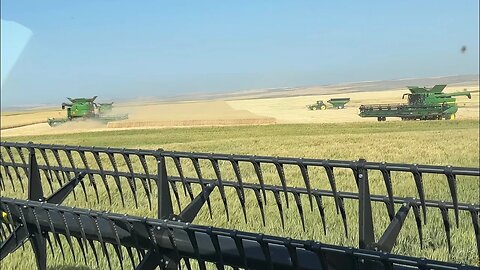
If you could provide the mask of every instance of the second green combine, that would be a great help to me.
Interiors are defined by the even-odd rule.
[[[359,109],[360,111],[359,116],[364,117],[375,117],[379,121],[386,121],[386,117],[398,117],[404,120],[450,120],[455,118],[455,115],[458,110],[458,106],[456,103],[456,96],[466,96],[471,100],[471,93],[478,91],[465,91],[450,93],[444,93],[443,91],[447,85],[436,85],[431,88],[423,87],[409,86],[410,93],[403,94],[402,99],[408,96],[408,103],[398,104],[379,104],[361,105]]]
[[[66,109],[67,113],[67,118],[48,118],[48,124],[53,127],[57,126],[64,123],[71,121],[77,121],[86,120],[90,119],[100,121],[104,123],[115,121],[128,119],[128,114],[122,114],[118,115],[112,114],[113,102],[109,103],[96,103],[95,100],[97,96],[92,97],[94,98],[66,98],[72,103],[62,103],[62,109]]]

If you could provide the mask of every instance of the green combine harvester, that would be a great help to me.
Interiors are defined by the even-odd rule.
[[[67,118],[48,118],[48,124],[53,127],[57,126],[64,123],[71,121],[78,121],[91,119],[100,121],[106,123],[113,121],[128,119],[128,114],[116,115],[111,114],[113,103],[96,103],[94,102],[97,97],[96,95],[92,98],[66,98],[72,103],[62,103],[62,109],[67,109]]]
[[[345,104],[349,102],[350,100],[350,98],[333,98],[327,101],[327,103],[330,103],[333,107],[334,108],[339,109],[343,109],[345,108]],[[318,100],[315,104],[307,105],[307,108],[310,110],[325,110],[327,109],[327,105],[321,100]]]
[[[458,111],[458,107],[456,103],[456,96],[466,96],[471,100],[471,93],[475,91],[466,91],[451,93],[442,93],[446,86],[447,85],[436,85],[432,88],[412,86],[406,87],[411,91],[402,96],[403,100],[407,95],[408,99],[408,103],[400,104],[383,104],[361,105],[359,109],[361,117],[376,117],[380,121],[386,121],[386,117],[399,117],[403,120],[449,120],[455,118],[455,113]]]

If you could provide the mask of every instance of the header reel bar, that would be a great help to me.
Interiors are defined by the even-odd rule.
[[[389,196],[375,195],[370,195],[370,201],[385,204],[390,220],[393,220],[395,215],[394,208],[394,204],[406,204],[411,206],[414,210],[415,219],[417,223],[417,229],[419,230],[420,244],[423,244],[421,219],[419,211],[423,203],[418,199],[398,197],[392,197],[393,203],[391,205]],[[359,200],[359,193],[343,192],[337,192],[336,195],[330,190],[322,190],[314,189],[310,191],[315,200],[320,213],[325,235],[326,233],[326,228],[324,208],[322,200],[322,197],[330,197],[337,198],[341,201],[350,200]],[[243,189],[253,191],[262,217],[263,224],[266,224],[264,204],[260,196],[260,188],[257,184],[247,183],[243,183]],[[194,184],[199,185],[212,185],[217,182],[213,179],[205,179],[201,180],[193,178],[186,178],[183,180],[178,177],[167,177],[170,184],[185,182],[190,185]],[[450,202],[445,202],[429,200],[425,200],[425,206],[428,208],[435,208],[441,211],[455,210],[456,206]],[[478,216],[480,210],[480,206],[462,203],[458,203],[458,210],[469,212],[472,217]],[[304,188],[296,188],[288,186],[286,190],[288,194],[297,197],[308,196],[308,191]],[[284,190],[282,186],[268,185],[264,185],[264,190],[268,193],[272,193],[277,199]],[[239,183],[235,181],[223,181],[224,188],[233,188],[237,190],[241,189]],[[340,209],[342,216],[342,221],[347,235],[347,229],[346,210],[342,202]],[[281,200],[277,200],[278,208],[282,223],[282,227],[284,227],[284,220],[283,205]],[[301,219],[303,220],[303,207],[300,199],[297,205]],[[115,176],[120,178],[127,177],[127,173],[119,173]],[[445,219],[446,224],[445,229],[452,227],[448,219]],[[96,175],[101,173],[95,170],[91,170],[87,172]],[[104,172],[106,176],[114,176],[113,172]],[[72,168],[62,168],[68,172],[73,172]],[[147,176],[140,174],[135,176],[140,178]],[[51,170],[61,170],[56,167],[52,167]],[[45,169],[45,166],[40,165],[40,170]],[[479,227],[472,223],[474,229]]]
[[[108,164],[115,172],[119,170],[115,156],[121,156],[128,168],[131,177],[127,177],[135,199],[135,175],[131,162],[131,156],[136,156],[140,160],[145,175],[149,176],[152,170],[148,168],[146,158],[162,156],[173,160],[178,174],[182,180],[184,192],[193,200],[191,186],[184,181],[184,174],[180,160],[185,159],[192,163],[199,179],[203,179],[201,167],[199,162],[203,160],[209,162],[216,176],[228,219],[228,209],[223,186],[222,172],[219,166],[219,161],[225,161],[230,163],[235,173],[236,179],[241,185],[244,181],[238,166],[239,162],[250,163],[253,167],[263,194],[263,198],[266,202],[262,165],[270,164],[275,166],[278,176],[283,188],[287,207],[289,207],[289,200],[285,189],[287,185],[285,177],[284,165],[292,165],[297,167],[301,173],[305,188],[311,191],[311,182],[308,167],[324,168],[332,191],[337,193],[334,168],[342,168],[351,169],[355,176],[358,165],[356,161],[329,160],[258,156],[236,155],[205,153],[174,152],[170,151],[92,147],[49,145],[44,144],[1,142],[0,148],[5,148],[9,153],[13,147],[22,156],[22,151],[29,148],[34,148],[42,154],[48,169],[50,163],[46,154],[47,150],[53,153],[55,157],[59,156],[59,152],[64,152],[70,162],[71,167],[75,168],[72,153],[76,151],[82,160],[84,169],[89,170],[89,166],[84,154],[91,153],[95,158],[96,166],[103,170],[104,164],[99,157],[100,153],[107,155],[111,164]],[[475,176],[480,176],[480,169],[459,167],[375,162],[364,162],[363,167],[368,170],[376,170],[382,173],[391,204],[393,195],[391,183],[391,172],[406,172],[412,174],[420,200],[424,201],[423,174],[436,174],[445,175],[454,205],[458,204],[458,198],[456,188],[456,175]],[[150,201],[149,183],[150,177],[146,178],[138,178],[142,183],[148,198]],[[52,173],[45,174],[50,187],[53,181]],[[88,174],[92,184],[96,191],[96,185],[92,174]],[[313,210],[313,197],[309,194],[310,209]],[[426,221],[426,208],[422,205],[424,221]],[[242,201],[244,196],[242,188],[239,194],[239,200]],[[455,219],[458,226],[458,211],[455,209]],[[12,163],[19,163],[14,160],[13,155],[8,155]],[[102,173],[100,174],[107,189],[107,184]],[[24,157],[19,161],[26,165]],[[11,180],[12,176],[8,170],[7,175]],[[17,177],[20,175],[14,167]],[[336,201],[337,212],[339,202]],[[358,187],[358,179],[355,177],[356,182]],[[118,179],[115,178],[118,187]],[[58,162],[59,167],[63,166]],[[2,163],[6,162],[2,159]]]
[[[86,173],[81,171],[77,176],[47,198],[44,197],[41,183],[40,172],[34,150],[30,148],[29,157],[28,180],[28,200],[24,201],[27,205],[20,208],[13,206],[0,206],[1,212],[10,235],[5,242],[0,242],[0,261],[23,245],[26,240],[30,241],[35,254],[37,269],[46,270],[46,243],[48,242],[53,250],[48,232],[52,233],[64,256],[63,248],[58,233],[62,232],[66,238],[75,261],[72,237],[75,233],[75,226],[68,222],[64,211],[58,210],[56,218],[52,218],[52,211],[46,210],[46,217],[38,215],[36,210],[32,209],[34,224],[28,224],[26,210],[31,202],[40,202],[42,206],[47,202],[58,208],[60,203],[71,193],[76,185],[82,181]],[[170,197],[164,157],[158,157],[158,175],[157,179],[158,195],[158,218],[167,218],[180,221],[192,222],[200,210],[205,200],[216,185],[210,183],[206,188],[206,192],[199,195],[177,216],[173,215],[173,211]],[[147,253],[143,258],[138,269],[145,270],[154,269],[158,266],[164,267],[156,258],[163,257],[173,262],[169,255],[165,254],[154,248]],[[80,233],[84,241],[84,245],[79,237],[76,237],[86,263],[85,250],[87,246],[86,230],[80,217],[78,216],[74,220],[80,229]],[[102,226],[98,218],[94,218],[97,236],[94,240],[100,241],[104,253],[110,267],[110,261],[101,230]],[[113,222],[111,228],[115,234],[116,245],[115,249],[123,270],[121,246],[117,228]],[[41,223],[45,221],[49,222],[48,231],[42,230]],[[90,238],[89,243],[94,253],[98,264],[98,256]],[[55,229],[55,224],[58,220],[63,221],[61,229]],[[168,269],[178,269],[174,262]],[[10,198],[0,197],[2,202]],[[13,208],[17,210],[19,215],[15,215]],[[5,234],[2,223],[2,234]],[[89,215],[92,210],[88,210]]]
[[[155,262],[163,265],[162,269],[178,269],[167,265],[183,260],[187,268],[191,269],[189,260],[199,261],[201,269],[205,269],[205,262],[213,262],[219,270],[229,265],[235,268],[254,269],[392,269],[475,269],[475,267],[397,255],[375,251],[335,246],[312,241],[305,241],[292,239],[197,225],[181,221],[150,219],[83,209],[75,209],[46,203],[11,199],[1,197],[0,209],[7,209],[14,224],[25,224],[29,231],[61,234],[72,240],[77,238],[78,242],[100,242],[102,246],[111,245],[117,250],[124,248],[131,251],[126,253],[137,269],[153,269],[144,267],[145,263],[136,263],[131,249],[137,249],[140,254],[157,250],[167,254],[176,254],[167,261],[162,257],[151,257]],[[119,261],[123,261],[123,253],[115,252]],[[102,247],[103,256],[109,257],[107,249]],[[46,215],[62,217],[58,219],[51,219]],[[146,254],[142,259],[149,258]]]
[[[185,193],[188,193],[191,200],[209,204],[207,185],[218,187],[228,219],[228,209],[225,188],[235,188],[246,220],[247,216],[245,204],[245,190],[253,190],[265,225],[265,214],[262,208],[266,202],[266,192],[273,192],[283,225],[283,206],[279,195],[284,194],[287,207],[289,194],[293,195],[304,227],[303,207],[300,196],[307,196],[313,211],[313,199],[317,203],[325,230],[325,216],[322,204],[321,196],[333,197],[338,211],[341,215],[347,234],[346,214],[343,201],[347,199],[359,200],[359,209],[360,247],[364,249],[391,251],[409,209],[412,208],[419,232],[420,243],[422,244],[422,227],[419,208],[423,208],[424,223],[426,219],[426,207],[438,208],[441,212],[447,237],[447,241],[450,251],[450,222],[448,218],[448,209],[453,209],[458,227],[458,211],[469,211],[476,234],[477,250],[480,245],[478,223],[479,206],[459,203],[456,192],[456,175],[480,176],[479,168],[449,167],[409,164],[395,164],[361,161],[347,161],[266,157],[234,155],[176,152],[157,150],[138,150],[111,148],[25,144],[1,142],[0,147],[11,153],[14,148],[20,158],[26,149],[31,153],[40,152],[45,164],[37,167],[42,171],[52,190],[53,175],[60,182],[60,175],[77,175],[81,172],[88,176],[98,199],[98,193],[94,176],[100,176],[109,191],[106,176],[113,177],[123,199],[120,182],[127,180],[134,197],[136,193],[135,179],[140,179],[150,202],[152,179],[156,184],[160,195],[169,190],[168,182],[179,204],[175,183],[182,183]],[[424,174],[442,174],[446,176],[453,202],[429,201],[425,199],[422,179]],[[420,199],[414,199],[393,197],[391,182],[391,171],[408,172],[412,174]],[[371,201],[385,203],[391,223],[377,243],[373,236],[373,223],[371,219]],[[352,170],[356,183],[359,188],[359,194],[336,191],[334,168],[347,168]],[[324,167],[332,190],[312,190],[308,167]],[[2,159],[0,163],[12,183],[15,175],[21,184],[21,170],[29,167],[24,158],[16,159],[9,154],[10,163]],[[377,170],[381,172],[386,186],[387,196],[370,195],[368,184],[368,170]],[[298,166],[305,185],[304,189],[289,186],[285,177],[284,165]],[[265,185],[261,164],[274,164],[282,186]],[[244,182],[238,164],[240,162],[247,162],[253,165],[259,184]],[[198,178],[187,178],[183,172],[180,159],[191,160]],[[223,178],[219,160],[231,163],[236,180],[230,180]],[[212,166],[216,179],[204,179],[199,160],[208,161]],[[56,160],[61,151],[69,160],[70,166],[66,166],[57,161],[57,165],[49,164],[47,152],[52,152]],[[173,159],[178,176],[167,176],[165,164],[165,158]],[[137,156],[141,163],[143,172],[135,173],[131,161],[133,156]],[[199,184],[202,188],[201,197],[194,198],[191,184]],[[150,156],[157,160],[158,168],[149,168],[145,159]],[[98,169],[93,170],[85,154],[93,155]],[[122,169],[116,164],[118,160],[117,156],[121,156],[127,165],[127,170]],[[162,203],[161,200],[170,196],[164,195],[158,197],[159,209],[166,204],[171,203],[169,199]],[[111,164],[101,163],[100,155],[107,155]],[[403,204],[395,216],[393,204]],[[81,162],[74,162],[73,153],[78,153]],[[157,216],[165,218],[160,212],[171,212],[162,209]],[[17,172],[12,177],[9,168]]]

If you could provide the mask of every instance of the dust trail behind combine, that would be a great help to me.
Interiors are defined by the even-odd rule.
[[[238,109],[234,109],[224,101],[200,101],[196,102],[183,102],[167,103],[145,104],[139,103],[127,104],[114,108],[112,113],[119,114],[127,113],[130,119],[103,124],[93,120],[68,122],[53,128],[44,123],[36,123],[29,125],[16,128],[2,129],[0,134],[4,137],[15,136],[24,136],[46,134],[54,134],[75,133],[91,131],[102,131],[116,129],[116,130],[136,128],[151,128],[174,127],[201,126],[249,125],[268,124],[272,124],[276,122],[274,118],[256,115],[246,110]],[[10,119],[10,125],[15,125],[22,124],[27,119],[47,119],[52,112],[41,112],[43,113],[20,115],[14,119]],[[2,115],[2,120],[10,116]]]

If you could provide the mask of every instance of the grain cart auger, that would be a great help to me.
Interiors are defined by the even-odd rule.
[[[64,123],[70,121],[74,121],[91,119],[99,121],[106,123],[113,121],[128,119],[128,114],[115,115],[111,113],[113,107],[113,103],[95,103],[96,95],[92,98],[66,98],[72,103],[62,103],[62,110],[66,109],[67,113],[67,118],[48,118],[48,124],[53,127]]]
[[[99,268],[121,269],[125,267],[137,269],[226,269],[389,269],[477,269],[480,253],[479,204],[462,202],[457,192],[457,185],[480,178],[480,168],[372,162],[361,159],[354,161],[182,152],[156,150],[50,145],[28,143],[0,142],[0,180],[0,208],[2,212],[0,260],[7,265],[16,252],[30,252],[19,249],[28,239],[33,249],[38,269],[46,269],[46,265],[57,261],[47,261],[47,246],[54,257],[60,253],[70,261],[82,257],[85,265],[96,263]],[[348,230],[355,230],[356,248],[328,243],[330,235],[351,235]],[[394,196],[394,187],[398,181],[414,190],[417,198]],[[427,250],[444,251],[453,262],[421,258]],[[339,190],[347,178],[347,171],[351,172],[351,185],[353,189],[349,192]],[[433,192],[424,189],[435,186],[434,194],[450,199],[442,201],[427,197]],[[84,202],[88,198],[96,198],[96,202]],[[64,246],[70,250],[71,256],[64,251]],[[226,221],[218,218],[224,212]],[[324,188],[317,188],[322,181]],[[417,241],[422,249],[416,248]]]
[[[386,117],[398,117],[404,120],[447,120],[454,119],[458,109],[455,96],[465,96],[471,99],[471,93],[477,92],[479,91],[467,91],[448,93],[442,93],[446,86],[447,85],[436,85],[432,88],[412,86],[407,87],[411,92],[403,95],[402,98],[408,97],[408,103],[402,104],[381,104],[361,105],[359,109],[360,111],[359,116],[364,117],[376,117],[380,121],[386,121]]]

